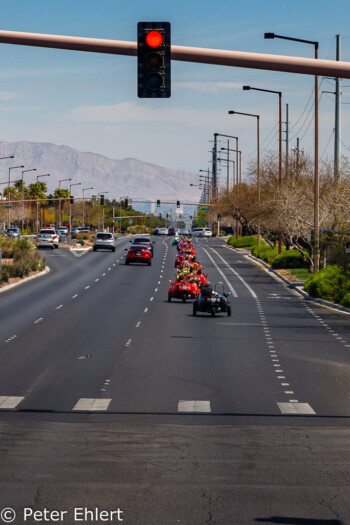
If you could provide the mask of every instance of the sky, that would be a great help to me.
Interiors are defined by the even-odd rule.
[[[121,56],[0,44],[0,140],[11,142],[22,141],[47,142],[101,154],[114,159],[133,158],[174,169],[189,170],[195,174],[210,167],[213,133],[238,136],[242,157],[243,177],[249,165],[256,157],[256,124],[251,118],[228,115],[229,110],[260,114],[262,156],[269,151],[278,151],[278,96],[242,90],[244,84],[283,92],[283,113],[288,102],[290,117],[290,155],[299,136],[301,149],[313,157],[313,94],[314,80],[311,76],[229,67],[178,62],[172,61],[172,95],[170,99],[137,99],[137,58]],[[185,46],[297,56],[313,57],[314,46],[280,40],[263,40],[265,32],[319,41],[319,58],[335,59],[337,33],[341,35],[342,60],[350,62],[350,1],[296,0],[292,3],[281,0],[244,0],[199,1],[189,0],[68,0],[0,0],[0,29],[4,30],[136,41],[137,21],[170,21],[172,29],[172,44]],[[332,160],[334,145],[334,95],[321,91],[334,91],[334,80],[320,78],[320,158]],[[343,80],[342,85],[342,153],[347,156],[350,152],[350,80]],[[219,180],[225,181],[226,168],[223,162]],[[218,146],[227,147],[227,139]],[[233,139],[228,147],[236,148]]]

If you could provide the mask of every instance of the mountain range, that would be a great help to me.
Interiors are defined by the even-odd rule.
[[[127,158],[119,160],[113,159],[97,154],[89,152],[80,152],[67,146],[23,141],[19,142],[12,142],[0,141],[0,157],[14,155],[14,159],[1,160],[0,169],[3,173],[1,182],[5,182],[8,177],[8,167],[22,165],[24,170],[36,167],[36,171],[24,173],[24,180],[27,185],[36,181],[36,175],[50,173],[50,177],[44,178],[50,193],[59,186],[59,180],[69,178],[73,180],[60,183],[62,188],[68,188],[71,183],[82,182],[81,188],[72,188],[72,194],[78,197],[82,196],[82,187],[94,187],[91,191],[85,193],[86,196],[109,191],[107,197],[111,200],[127,196],[134,199],[157,200],[179,200],[190,202],[198,202],[200,195],[197,187],[190,187],[190,184],[195,182],[195,174],[186,171],[176,170],[152,164],[133,158]],[[11,181],[21,178],[21,168],[11,170]]]

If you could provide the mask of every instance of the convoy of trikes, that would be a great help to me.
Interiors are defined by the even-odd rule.
[[[231,317],[231,304],[228,298],[231,292],[226,293],[222,283],[219,283],[213,287],[209,282],[206,275],[197,259],[197,255],[191,239],[185,237],[172,244],[177,246],[178,253],[175,262],[175,266],[178,271],[174,281],[169,280],[170,286],[168,292],[168,300],[170,303],[172,299],[179,299],[183,301],[194,299],[193,306],[193,316],[196,316],[198,312],[205,312],[213,316],[219,313],[225,313]]]

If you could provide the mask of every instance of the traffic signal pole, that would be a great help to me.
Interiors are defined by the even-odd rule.
[[[326,60],[278,55],[243,52],[180,46],[171,46],[171,60],[211,64],[245,68],[269,70],[311,75],[316,75],[350,79],[350,62]],[[57,35],[6,31],[0,31],[0,43],[52,48],[130,56],[137,57],[137,42],[132,42]]]

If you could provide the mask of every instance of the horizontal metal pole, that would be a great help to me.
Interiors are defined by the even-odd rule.
[[[303,74],[346,78],[350,78],[350,63],[346,62],[288,56],[242,52],[179,46],[171,46],[171,56],[172,60],[247,68],[279,71]],[[131,56],[137,56],[137,43],[133,42],[55,35],[5,31],[0,31],[0,43],[73,50]]]

